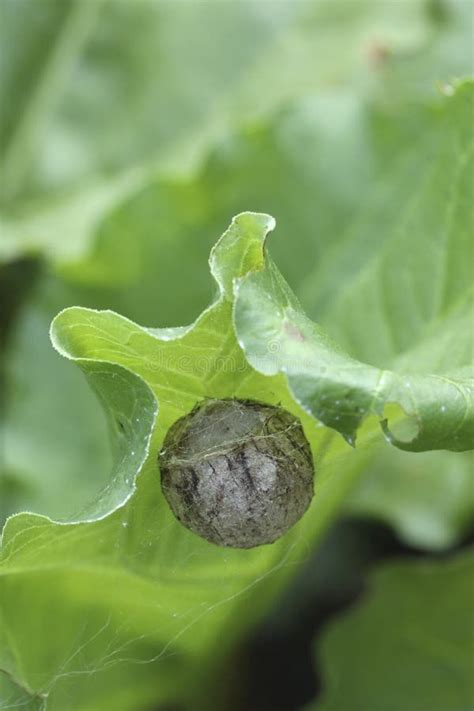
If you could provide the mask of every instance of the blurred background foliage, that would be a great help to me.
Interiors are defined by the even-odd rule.
[[[90,499],[108,477],[110,455],[105,418],[80,373],[51,350],[47,331],[54,314],[71,304],[113,309],[147,326],[184,325],[195,318],[213,295],[206,262],[210,247],[235,213],[245,210],[267,211],[277,218],[277,229],[269,244],[272,255],[310,315],[355,356],[383,368],[400,361],[416,345],[415,334],[420,325],[405,319],[390,338],[381,326],[386,318],[378,298],[349,274],[376,255],[431,164],[446,162],[452,146],[443,144],[443,125],[424,131],[424,117],[433,116],[439,95],[453,93],[452,81],[472,74],[473,4],[468,0],[186,0],[2,0],[0,81],[2,85],[0,136],[1,185],[0,250],[2,438],[0,522],[15,511],[29,510],[61,518]],[[376,453],[359,486],[347,502],[346,514],[385,522],[407,546],[428,552],[448,550],[466,539],[472,519],[471,457],[443,452],[410,455],[384,446]],[[364,552],[375,529],[357,526],[330,540],[331,556],[348,563],[343,541],[353,537]],[[410,226],[427,239],[438,213],[416,212]],[[312,610],[323,575],[312,588]],[[345,585],[335,574],[339,591]]]

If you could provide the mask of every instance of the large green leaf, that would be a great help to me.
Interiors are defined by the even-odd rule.
[[[211,259],[211,269],[221,288],[217,301],[189,328],[148,330],[116,314],[77,308],[68,309],[57,317],[52,328],[53,341],[65,356],[74,359],[106,400],[116,435],[126,439],[118,452],[117,470],[101,506],[81,523],[59,524],[44,516],[23,513],[10,518],[4,527],[0,584],[2,666],[20,685],[47,696],[47,708],[60,709],[62,684],[73,684],[78,708],[84,708],[82,698],[89,674],[102,675],[106,687],[109,670],[118,695],[129,683],[126,675],[110,671],[125,663],[139,662],[157,698],[164,698],[179,674],[181,694],[192,695],[206,665],[211,663],[213,646],[218,643],[221,653],[252,622],[292,569],[288,564],[304,555],[309,539],[323,531],[364,459],[306,415],[290,396],[284,378],[262,376],[250,367],[235,337],[232,316],[234,278],[263,265],[263,239],[273,220],[267,216],[247,214],[239,217],[217,245]],[[204,396],[223,397],[238,396],[280,403],[301,417],[316,456],[319,476],[318,515],[309,515],[275,545],[244,552],[217,548],[188,532],[174,519],[160,493],[156,455],[167,428]],[[92,697],[89,687],[88,709],[128,708],[126,698],[119,707],[115,694],[104,700],[103,684]],[[155,428],[150,427],[153,417],[149,386],[160,404]],[[348,459],[342,478],[332,476],[332,461],[339,462]],[[242,619],[236,610],[252,597],[252,607]],[[153,434],[147,462],[140,468],[151,430]],[[40,631],[53,608],[46,641]],[[178,659],[170,669],[162,663],[169,656]],[[191,681],[183,686],[182,679],[189,674]],[[129,460],[124,474],[123,455]]]
[[[348,359],[301,313],[295,299],[265,252],[263,241],[275,223],[269,216],[247,212],[237,217],[211,253],[210,266],[220,289],[216,301],[188,328],[146,329],[115,313],[74,307],[59,314],[52,326],[52,340],[61,353],[76,362],[105,401],[119,445],[115,475],[94,513],[89,511],[82,523],[59,524],[44,516],[23,513],[10,518],[4,527],[1,570],[2,666],[21,685],[46,695],[50,709],[60,708],[62,678],[78,685],[77,698],[81,699],[84,672],[102,674],[129,660],[148,662],[147,677],[157,695],[167,695],[172,671],[163,667],[158,675],[152,665],[170,653],[183,656],[174,673],[191,677],[182,694],[194,694],[204,664],[210,665],[215,644],[223,651],[252,622],[292,569],[288,565],[304,558],[309,541],[321,534],[341,505],[370,450],[368,446],[380,431],[370,420],[364,425],[360,451],[353,449],[304,410],[290,394],[293,388],[301,395],[300,383],[293,378],[293,367],[304,363],[306,381],[322,396],[335,428],[346,434],[346,411],[364,406],[366,414],[379,412],[371,379],[357,376],[374,370]],[[281,404],[301,418],[313,451],[317,475],[315,500],[303,520],[275,544],[248,551],[220,549],[188,532],[174,519],[160,493],[156,456],[168,427],[203,397],[243,397]],[[54,593],[54,622],[48,630],[48,654],[39,655],[37,644],[45,644],[40,632]],[[345,382],[353,374],[357,387],[344,397],[336,397],[338,364]],[[120,708],[100,699],[89,700],[89,708]],[[260,329],[269,349],[262,355],[256,333]],[[112,675],[119,692],[127,677]],[[326,364],[325,371],[312,359],[314,351]],[[154,423],[154,397],[159,404],[155,427]],[[80,658],[71,651],[71,641],[81,652]],[[243,604],[246,608],[245,620],[237,611]],[[300,344],[309,349],[301,361]],[[456,413],[456,399],[446,405]],[[427,429],[435,426],[426,412]],[[286,355],[285,374],[279,373]]]
[[[310,707],[315,711],[399,711],[404,708],[413,711],[470,711],[474,702],[474,688],[472,670],[474,639],[472,623],[472,604],[474,560],[471,552],[450,560],[434,562],[397,562],[381,568],[372,576],[366,596],[357,606],[332,624],[316,648],[318,662],[323,675],[323,697]]]

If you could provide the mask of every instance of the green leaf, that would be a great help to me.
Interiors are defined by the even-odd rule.
[[[316,650],[318,661],[322,665],[323,681],[322,698],[309,707],[315,711],[338,711],[349,708],[354,711],[399,711],[404,708],[413,711],[470,711],[474,702],[474,689],[472,673],[473,640],[471,619],[472,613],[472,582],[474,571],[474,559],[471,552],[450,560],[433,562],[399,562],[380,568],[371,578],[369,591],[358,605],[330,626]]]
[[[245,214],[237,217],[211,254],[211,268],[220,288],[216,301],[189,327],[173,329],[145,329],[114,313],[73,307],[59,314],[52,326],[53,341],[62,354],[76,361],[107,403],[110,415],[116,423],[118,413],[126,428],[123,447],[119,449],[116,473],[96,511],[88,512],[83,523],[55,523],[48,517],[22,513],[10,518],[4,526],[0,572],[1,648],[6,652],[0,664],[18,683],[48,696],[48,709],[62,709],[60,687],[66,681],[74,686],[74,696],[81,699],[88,674],[101,675],[131,661],[146,665],[146,690],[150,683],[157,698],[165,697],[174,679],[189,675],[189,684],[179,686],[182,695],[191,695],[202,684],[203,666],[213,667],[276,593],[292,570],[288,563],[304,557],[308,539],[320,535],[334,514],[364,459],[306,415],[292,399],[283,378],[262,376],[250,367],[235,338],[232,317],[234,279],[263,265],[263,241],[274,220],[264,215]],[[276,544],[245,552],[218,548],[190,533],[174,519],[160,492],[156,456],[166,431],[172,423],[205,396],[251,398],[282,405],[301,417],[318,463],[317,515],[309,514]],[[105,703],[100,688],[87,708],[116,709],[116,694]],[[343,477],[334,478],[331,465],[348,458]],[[52,608],[55,616],[46,641],[40,631]],[[114,673],[117,696],[127,685],[127,676]],[[162,663],[168,654],[183,660],[170,669]],[[149,425],[149,431],[127,427],[137,419]],[[238,609],[246,607],[251,596],[252,607],[242,619]],[[158,402],[158,416],[154,427],[154,397]],[[144,466],[140,466],[145,452],[150,451]],[[217,644],[221,653],[213,657]],[[148,451],[148,435],[153,434]],[[113,427],[117,437],[121,428]]]
[[[342,352],[329,341],[326,335],[307,318],[273,264],[269,263],[267,269],[247,276],[239,282],[235,310],[236,327],[239,341],[254,368],[267,375],[283,372],[287,377],[290,388],[296,400],[304,409],[326,425],[339,431],[353,445],[357,431],[366,416],[371,414],[378,416],[388,439],[401,449],[420,451],[432,449],[448,449],[459,451],[471,449],[474,423],[474,381],[462,372],[459,377],[436,375],[407,375],[378,369],[359,362]],[[394,404],[399,406],[407,416],[413,418],[415,432],[408,432],[409,439],[405,440],[393,433],[384,413],[387,407]]]
[[[73,307],[61,312],[52,323],[52,341],[61,353],[77,363],[106,404],[118,443],[116,472],[97,507],[85,515],[85,523],[59,524],[44,516],[23,513],[10,518],[4,528],[1,566],[3,645],[6,650],[21,647],[19,659],[7,655],[1,664],[18,683],[47,695],[55,710],[59,665],[67,678],[77,670],[77,660],[66,651],[72,637],[80,640],[74,647],[86,648],[78,667],[99,673],[122,663],[121,649],[131,647],[129,658],[152,664],[170,648],[181,655],[192,680],[182,693],[190,693],[200,684],[199,657],[209,664],[216,644],[221,646],[224,629],[228,646],[250,625],[270,596],[274,596],[289,573],[288,562],[302,560],[309,541],[320,535],[341,505],[367,457],[377,431],[369,421],[364,427],[364,447],[355,451],[304,411],[291,395],[286,382],[293,388],[292,367],[301,363],[301,346],[305,357],[315,352],[328,363],[323,374],[310,363],[305,377],[329,396],[326,407],[334,416],[334,424],[344,430],[335,417],[360,404],[360,395],[374,398],[367,381],[360,377],[360,393],[356,389],[342,402],[334,399],[334,381],[340,365],[343,379],[353,372],[345,367],[348,357],[334,348],[324,334],[303,315],[293,295],[265,253],[264,241],[275,220],[265,214],[245,213],[236,218],[211,253],[210,266],[219,288],[216,300],[190,327],[146,329],[112,312]],[[315,458],[317,474],[315,499],[303,520],[275,544],[244,552],[216,547],[187,531],[174,519],[161,494],[155,458],[169,426],[204,397],[242,397],[280,404],[301,418]],[[59,597],[54,606],[56,622],[47,640],[51,650],[38,667],[39,652],[32,643],[24,650],[20,639],[43,623],[42,610],[51,606],[52,589]],[[153,678],[160,694],[167,693],[169,674]],[[237,609],[252,595],[252,613],[241,619]],[[268,352],[261,354],[256,333],[268,339]],[[371,370],[351,360],[354,372]],[[83,615],[92,601],[96,615]],[[276,373],[286,358],[285,375]],[[234,315],[241,345],[234,333]],[[155,397],[159,405],[155,423]],[[120,622],[127,619],[123,634]]]

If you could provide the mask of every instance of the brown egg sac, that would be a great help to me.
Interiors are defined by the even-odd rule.
[[[177,519],[187,528],[214,544],[239,548],[248,548],[271,543],[281,536],[299,520],[307,509],[312,499],[314,470],[311,450],[298,418],[282,408],[248,400],[226,399],[222,400],[206,400],[200,403],[187,415],[175,422],[168,432],[159,459],[162,491]]]

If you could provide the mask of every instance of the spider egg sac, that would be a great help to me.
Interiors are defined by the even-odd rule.
[[[248,548],[271,543],[280,537],[300,519],[310,504],[313,494],[313,462],[310,447],[298,418],[282,408],[254,401],[233,399],[215,400],[209,399],[200,403],[187,415],[177,420],[167,433],[159,459],[162,491],[177,519],[187,528],[214,544],[239,548]]]

